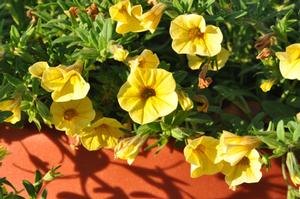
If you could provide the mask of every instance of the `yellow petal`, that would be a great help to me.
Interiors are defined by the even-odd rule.
[[[49,67],[44,71],[42,76],[41,85],[43,88],[49,92],[53,91],[61,87],[64,83],[64,76],[65,72],[63,69],[55,67]]]
[[[219,53],[218,52],[216,59],[217,57],[217,65],[214,65],[210,64],[208,68],[208,69],[213,71],[217,71],[221,69],[225,66],[225,64],[227,61],[230,55],[230,52],[224,48],[223,47]]]
[[[12,115],[4,120],[6,121],[4,122],[10,122],[8,123],[14,124],[20,121],[21,119],[21,111],[20,107],[21,103],[21,98],[17,97],[13,100],[9,100],[1,101],[0,104],[0,111],[8,111],[12,112]]]
[[[191,68],[189,69],[196,70],[200,69],[201,65],[204,63],[205,59],[205,58],[197,56],[198,55],[187,55],[188,62],[188,66]]]
[[[207,25],[206,28],[204,36],[205,43],[207,50],[207,54],[202,54],[202,56],[214,56],[218,54],[221,50],[221,43],[223,39],[223,36],[221,30],[217,27],[211,25]]]
[[[47,62],[46,62],[40,61],[42,62],[37,62],[29,67],[28,69],[29,73],[33,76],[31,77],[36,77],[41,79],[44,71],[49,68],[49,66]]]

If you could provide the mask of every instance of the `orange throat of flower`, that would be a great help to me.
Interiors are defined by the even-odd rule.
[[[77,110],[71,109],[67,109],[64,113],[64,119],[69,121],[73,119],[71,118],[73,118],[79,114],[75,111]]]
[[[146,88],[142,91],[141,96],[142,98],[146,100],[147,99],[150,97],[157,95],[156,94],[155,90],[151,88]]]
[[[188,31],[189,39],[193,40],[194,39],[202,39],[204,36],[204,32],[203,34],[199,28],[192,28]]]

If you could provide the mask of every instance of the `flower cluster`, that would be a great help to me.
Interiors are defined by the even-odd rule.
[[[248,12],[242,13],[229,3],[206,3],[198,1],[151,1],[135,4],[128,0],[121,0],[114,3],[105,0],[100,4],[93,3],[87,7],[87,3],[79,0],[75,4],[71,1],[54,3],[49,7],[36,5],[28,14],[31,20],[27,29],[19,31],[13,24],[9,33],[3,34],[7,44],[2,46],[0,33],[0,64],[4,65],[0,75],[0,121],[18,125],[26,119],[41,128],[40,121],[63,132],[68,136],[75,137],[78,142],[75,148],[80,144],[88,150],[113,149],[116,157],[132,164],[149,139],[154,139],[154,144],[149,145],[146,149],[158,147],[158,151],[172,139],[184,147],[183,151],[186,162],[190,164],[190,174],[193,179],[205,175],[223,174],[228,185],[232,190],[244,183],[257,183],[262,177],[262,167],[269,166],[271,158],[282,157],[284,177],[288,172],[293,187],[300,184],[300,167],[296,156],[300,147],[300,121],[295,116],[300,109],[300,91],[296,84],[300,77],[300,44],[286,33],[295,29],[292,25],[293,20],[286,22],[291,13],[287,12],[285,17],[271,27],[266,26],[275,22],[255,19],[248,21],[249,12],[254,12],[252,7],[244,6]],[[272,13],[279,13],[276,17],[281,17],[284,11],[280,5],[272,6],[269,2]],[[252,16],[260,16],[266,11],[258,7]],[[252,56],[256,50],[258,55]],[[256,43],[251,42],[257,37]]]

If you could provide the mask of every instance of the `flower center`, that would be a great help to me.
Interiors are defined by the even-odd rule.
[[[242,158],[238,164],[241,166],[248,166],[250,163],[249,159],[247,157],[243,157],[245,158]]]
[[[70,121],[73,117],[77,116],[77,112],[73,109],[67,109],[64,113],[64,119]]]
[[[193,28],[189,30],[188,33],[190,39],[201,38],[204,36],[204,33],[201,32],[199,28]]]
[[[147,99],[152,96],[155,96],[156,94],[154,89],[150,88],[145,88],[142,93],[141,96],[143,99]]]

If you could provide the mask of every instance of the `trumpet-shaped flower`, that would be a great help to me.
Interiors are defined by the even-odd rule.
[[[221,43],[223,39],[222,33],[218,27],[211,25],[207,25],[204,19],[201,15],[193,14],[188,14],[186,15],[181,15],[177,17],[171,22],[170,29],[170,34],[173,40],[172,45],[172,49],[179,54],[187,54],[205,56],[214,56],[221,51]]]
[[[155,120],[160,117],[167,115],[176,109],[178,103],[178,99],[177,95],[175,91],[176,83],[171,73],[163,69],[144,69],[139,67],[134,70],[130,74],[126,83],[121,87],[117,96],[118,97],[118,101],[122,109],[128,111],[130,116],[134,122],[141,124],[149,123]]]
[[[20,110],[21,98],[19,97],[14,98],[16,99],[9,100],[5,100],[0,102],[0,111],[8,111],[12,112],[12,115],[5,119],[5,122],[10,122],[8,123],[14,124],[21,120],[21,108]]]
[[[166,7],[166,5],[162,3],[159,3],[155,5],[148,11],[141,16],[141,25],[151,32],[152,33],[155,31],[159,23],[164,11]]]
[[[119,142],[115,148],[115,158],[118,158],[123,160],[127,160],[128,164],[130,165],[133,163],[141,148],[147,140],[149,135],[147,134],[145,135],[137,135],[133,137],[125,138],[120,141]]]
[[[140,55],[135,57],[129,61],[129,65],[131,69],[133,69],[137,67],[146,68],[157,68],[160,62],[158,56],[150,50],[146,49],[140,54]]]
[[[108,148],[112,149],[117,145],[118,141],[118,140],[124,133],[120,129],[120,128],[124,128],[123,125],[116,120],[112,118],[108,118],[104,117],[94,122],[88,127],[82,130],[82,135],[81,133],[80,138],[81,142],[85,148],[91,151],[100,149],[101,148]]]
[[[95,116],[95,112],[93,108],[91,100],[87,97],[84,98],[79,100],[73,100],[65,102],[53,102],[51,106],[50,107],[50,111],[52,115],[52,122],[57,130],[65,131],[67,135],[72,135],[70,136],[78,135],[80,134],[82,129],[87,127],[94,118]]]
[[[260,87],[263,92],[267,92],[270,91],[276,80],[272,79],[266,79],[268,80],[263,80],[260,86]]]
[[[54,102],[64,102],[72,100],[76,100],[84,98],[87,94],[90,88],[89,82],[88,84],[77,71],[73,70],[72,70],[65,74],[64,78],[63,83],[60,87],[53,91],[51,95]]]
[[[143,10],[142,11],[142,6],[140,5],[131,6],[130,1],[128,0],[123,0],[114,5],[110,7],[109,12],[112,19],[118,22],[116,28],[116,32],[120,34],[124,34],[130,32],[141,32],[146,30],[144,26],[141,25],[141,21],[139,19],[141,18]]]
[[[32,77],[35,77],[41,79],[43,74],[45,70],[49,68],[49,66],[47,62],[40,61],[42,62],[37,62],[29,67],[28,70]]]
[[[121,62],[125,61],[129,53],[128,51],[124,49],[121,45],[112,45],[111,48],[111,52],[113,55],[113,59],[117,61]]]
[[[224,167],[221,172],[225,174],[225,179],[226,183],[230,186],[231,189],[235,190],[235,187],[243,183],[255,183],[259,181],[261,179],[262,175],[261,171],[260,171],[262,164],[260,160],[260,156],[258,152],[254,149],[250,151],[239,161],[233,166],[228,165],[230,164],[224,164]]]
[[[181,107],[184,111],[188,111],[192,109],[193,107],[193,101],[188,97],[187,93],[186,93],[182,90],[177,90],[178,100]]]
[[[285,52],[277,52],[276,55],[279,60],[280,60],[279,64],[279,68],[282,75],[285,79],[295,79],[300,80],[300,43],[296,43],[291,45],[290,45],[287,47]]]
[[[184,154],[186,161],[190,163],[191,165],[191,177],[194,178],[199,177],[203,175],[211,175],[217,173],[221,171],[223,167],[223,163],[219,163],[215,164],[214,161],[216,157],[217,151],[216,152],[216,147],[218,144],[218,140],[212,137],[208,136],[202,136],[193,140],[188,140],[188,144],[184,149]]]
[[[57,67],[49,67],[43,72],[41,80],[41,85],[46,91],[51,92],[58,89],[62,87],[64,83],[64,77],[65,73],[66,73],[64,69]]]
[[[261,142],[260,141],[257,137],[253,136],[238,136],[227,131],[223,131],[223,132],[220,138],[220,141],[217,147],[217,152],[216,163],[221,161],[223,160],[227,162],[232,166],[236,165],[240,161],[252,151],[252,149],[253,149],[259,146]]]

